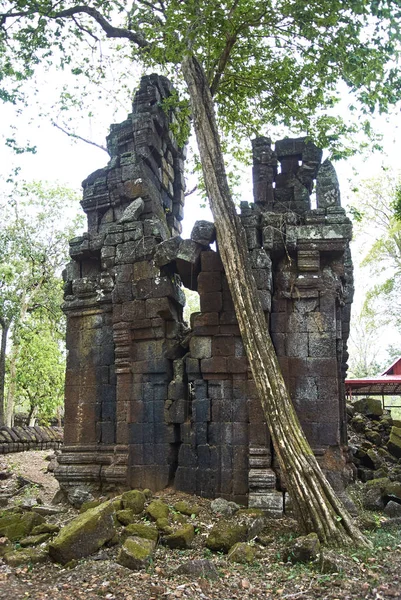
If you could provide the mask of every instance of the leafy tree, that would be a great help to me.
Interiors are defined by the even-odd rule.
[[[354,94],[363,112],[384,111],[400,98],[400,75],[396,61],[399,49],[401,11],[397,0],[321,0],[311,3],[300,0],[207,0],[140,0],[128,6],[118,1],[95,0],[84,5],[65,2],[19,0],[6,3],[0,17],[3,36],[2,55],[3,71],[12,78],[14,86],[4,87],[2,94],[5,99],[15,100],[19,90],[18,82],[30,76],[39,61],[50,63],[57,58],[64,67],[71,65],[77,73],[89,70],[89,60],[79,65],[73,60],[81,56],[83,44],[96,45],[102,37],[118,40],[115,50],[124,53],[129,45],[129,52],[147,66],[157,66],[172,74],[178,73],[184,81],[190,103],[206,189],[215,221],[220,252],[230,287],[244,344],[275,447],[301,527],[306,531],[315,530],[321,540],[339,544],[353,542],[366,545],[366,540],[355,527],[323,475],[301,430],[280,372],[250,268],[244,233],[235,209],[227,180],[220,134],[236,137],[255,132],[261,125],[280,123],[306,131],[327,146],[347,131],[346,123],[327,112],[338,101],[337,84],[341,79]]]
[[[362,378],[370,376],[376,376],[383,371],[384,365],[381,361],[379,362],[378,357],[380,346],[378,342],[379,332],[377,325],[366,314],[362,313],[352,317],[351,324],[351,331],[348,346],[350,356],[349,360],[348,377],[353,378]]]
[[[48,322],[33,322],[29,320],[23,327],[19,337],[19,352],[16,367],[16,404],[19,409],[28,412],[29,424],[33,425],[36,419],[47,421],[57,413],[63,406],[65,369],[65,355],[62,349],[62,343],[60,336],[54,328],[54,323]]]
[[[400,312],[401,272],[401,222],[397,213],[401,180],[399,173],[386,171],[380,177],[363,180],[355,191],[355,205],[352,210],[356,224],[356,242],[361,248],[360,253],[362,257],[360,264],[363,273],[368,274],[366,280],[372,283],[367,288],[363,311],[364,319],[371,322],[370,328],[384,327],[393,324],[399,329],[401,322]]]
[[[67,259],[68,241],[75,231],[79,221],[75,216],[76,211],[72,207],[77,198],[74,192],[61,186],[52,186],[41,183],[21,184],[15,188],[6,206],[7,215],[0,227],[0,324],[2,328],[2,345],[0,359],[0,424],[11,424],[17,383],[17,367],[24,327],[29,319],[45,315],[48,323],[60,324],[60,272]],[[8,360],[9,366],[7,404],[7,413],[4,417],[5,367],[8,336]]]

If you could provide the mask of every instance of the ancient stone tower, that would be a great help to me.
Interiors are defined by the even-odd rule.
[[[213,224],[198,221],[189,240],[180,239],[184,202],[184,151],[178,146],[171,125],[177,121],[174,111],[164,112],[162,100],[171,94],[171,85],[164,77],[144,76],[134,100],[133,112],[122,124],[113,126],[107,141],[111,159],[107,167],[95,172],[85,181],[82,205],[88,217],[88,233],[70,241],[71,260],[65,272],[65,305],[68,350],[65,411],[65,443],[56,475],[64,488],[148,487],[156,491],[170,484],[177,489],[209,497],[221,496],[265,508],[274,516],[283,513],[285,491],[244,352],[230,293],[218,252],[209,247],[215,240]],[[245,228],[255,279],[285,380],[307,436],[322,465],[336,487],[340,487],[347,467],[342,453],[346,440],[343,385],[347,358],[346,347],[353,287],[350,253],[351,225],[340,205],[338,183],[331,163],[321,163],[321,151],[303,139],[285,139],[275,144],[274,151],[268,138],[257,138],[253,144],[254,201],[241,202],[241,218]],[[184,294],[182,284],[200,294],[200,313],[192,315],[190,330],[183,321]],[[311,195],[316,178],[316,208],[311,208]]]

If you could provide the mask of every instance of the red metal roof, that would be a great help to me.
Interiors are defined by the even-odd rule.
[[[401,375],[401,357],[398,357],[382,374],[381,372],[381,376],[390,375]]]
[[[401,395],[401,357],[399,357],[382,373],[376,377],[369,377],[358,379],[346,379],[345,382],[346,391],[352,395]]]

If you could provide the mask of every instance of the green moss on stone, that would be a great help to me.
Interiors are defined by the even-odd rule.
[[[158,530],[164,533],[169,534],[173,532],[173,529],[170,524],[168,518],[163,517],[156,520],[156,526]]]
[[[392,427],[391,429],[389,441],[387,445],[389,452],[394,456],[401,459],[401,428],[397,427]]]
[[[123,530],[122,534],[122,538],[125,539],[132,536],[147,539],[152,540],[156,542],[159,536],[158,529],[153,525],[142,523],[134,523],[129,525]]]
[[[170,548],[175,549],[186,549],[190,547],[193,540],[195,536],[195,532],[194,528],[192,524],[188,524],[183,527],[177,530],[163,539],[164,544]]]
[[[32,535],[25,538],[22,538],[19,543],[22,547],[35,546],[45,542],[51,537],[51,533],[43,533],[36,535]]]
[[[124,525],[128,525],[134,522],[136,518],[134,512],[130,509],[125,509],[117,511],[116,515],[117,519],[120,523]]]
[[[180,513],[187,516],[198,515],[200,511],[200,507],[196,504],[192,505],[185,501],[179,501],[174,505],[174,509]]]
[[[238,542],[229,550],[227,559],[231,562],[239,563],[244,564],[249,564],[253,562],[255,558],[256,554],[256,549],[248,544],[244,542]]]
[[[18,513],[13,513],[11,512],[0,518],[0,536],[4,536],[12,541],[16,541],[29,535],[34,527],[45,522],[45,519],[40,515],[34,512],[27,512],[22,514]]]
[[[90,555],[101,547],[115,536],[116,531],[114,521],[114,507],[112,502],[108,501],[96,507],[88,510],[63,527],[58,535],[49,546],[49,554],[55,561],[65,564],[75,559]]]
[[[134,514],[140,514],[144,509],[146,499],[144,493],[138,490],[129,490],[131,491],[124,492],[122,496],[122,502],[125,509],[131,509]]]
[[[169,507],[163,502],[159,500],[154,500],[147,506],[146,513],[155,521],[162,518],[168,518],[169,514]]]
[[[52,534],[57,533],[60,531],[60,527],[58,525],[54,524],[46,523],[42,524],[34,527],[31,532],[32,535],[38,535],[44,533],[48,533]]]
[[[84,502],[80,508],[80,513],[83,513],[92,508],[94,508],[98,506],[103,503],[104,500],[96,499],[95,500],[89,501]]]
[[[147,567],[151,559],[155,546],[155,542],[152,540],[136,537],[128,537],[125,541],[118,554],[117,561],[121,565],[133,570],[138,570]]]
[[[33,564],[42,563],[48,560],[48,553],[46,548],[24,548],[26,549],[8,552],[2,557],[5,563],[13,567],[16,567],[27,564]]]
[[[238,542],[243,542],[247,540],[248,527],[244,524],[238,524],[230,521],[220,520],[212,529],[206,541],[206,546],[210,549],[216,551],[221,551],[227,553],[230,549],[233,546]]]

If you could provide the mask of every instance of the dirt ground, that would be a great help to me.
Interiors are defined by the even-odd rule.
[[[159,545],[153,561],[147,571],[134,572],[116,563],[117,547],[103,548],[96,554],[80,561],[71,569],[49,562],[42,564],[13,568],[0,561],[0,600],[34,599],[69,600],[87,599],[128,600],[189,599],[216,600],[242,599],[302,599],[306,600],[365,599],[380,600],[390,598],[401,599],[401,527],[381,528],[374,532],[366,532],[374,544],[374,551],[363,551],[350,548],[343,551],[348,560],[346,572],[339,574],[321,574],[318,565],[292,565],[281,560],[288,540],[297,535],[295,522],[289,519],[269,520],[262,536],[254,541],[257,554],[255,562],[250,566],[229,563],[225,555],[212,553],[204,547],[203,541],[217,517],[210,512],[210,500],[191,497],[169,490],[156,495],[172,505],[179,499],[186,499],[201,506],[201,511],[194,524],[198,532],[191,550],[171,550]],[[50,452],[27,452],[0,457],[0,471],[11,467],[15,476],[22,476],[39,485],[32,488],[33,494],[38,495],[43,503],[48,504],[59,486],[52,475],[46,472],[47,464],[45,457]],[[217,568],[219,576],[216,580],[197,578],[174,574],[174,569],[183,563],[201,558],[211,560]],[[65,522],[79,512],[69,508],[58,516],[48,519]],[[0,488],[11,484],[0,480]],[[25,499],[29,493],[29,486],[25,490]],[[18,496],[13,501],[18,502]]]

